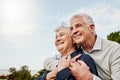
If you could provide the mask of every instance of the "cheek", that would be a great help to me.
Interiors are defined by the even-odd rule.
[[[74,38],[72,32],[70,35],[72,39]]]
[[[57,42],[55,41],[54,45],[55,44],[56,47]]]

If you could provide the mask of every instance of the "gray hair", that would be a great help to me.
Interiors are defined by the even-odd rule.
[[[62,25],[56,28],[55,31],[56,32],[57,32],[63,29],[67,29],[70,34],[70,27],[66,26],[65,23],[62,23]]]
[[[92,18],[92,17],[87,14],[83,13],[80,13],[73,15],[71,19],[72,20],[75,18],[79,17],[83,17],[83,19],[86,23],[87,24],[92,25],[90,24],[94,24],[94,22]]]

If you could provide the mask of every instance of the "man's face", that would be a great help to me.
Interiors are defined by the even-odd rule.
[[[60,53],[64,53],[65,52],[70,48],[71,45],[72,47],[72,40],[70,36],[70,34],[67,29],[63,29],[59,30],[56,34],[56,37],[55,44],[57,48],[57,49]]]
[[[89,41],[89,38],[92,30],[93,33],[93,29],[89,26],[91,25],[86,24],[84,20],[83,21],[83,17],[77,17],[73,19],[72,19],[70,24],[71,36],[75,43],[78,44],[82,45],[85,41],[86,43],[87,38]]]

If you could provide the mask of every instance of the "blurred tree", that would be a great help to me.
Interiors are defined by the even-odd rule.
[[[42,69],[39,71],[38,72],[40,76],[47,70],[44,69]]]
[[[120,31],[116,31],[118,32],[113,32],[108,35],[107,34],[107,39],[110,40],[117,42],[120,44]]]
[[[25,65],[26,66],[22,66],[20,70],[16,71],[16,69],[12,67],[12,68],[9,69],[10,74],[8,80],[36,80],[32,77],[34,76],[31,76],[31,75],[30,71],[29,71],[27,66]]]
[[[17,73],[16,69],[13,67],[12,66],[9,70],[10,74],[8,80],[14,80],[15,76],[16,78]]]
[[[34,75],[35,79],[36,79],[42,75],[46,70],[47,69],[40,69],[42,70],[38,71],[38,73]]]

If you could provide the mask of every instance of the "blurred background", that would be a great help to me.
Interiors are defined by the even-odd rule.
[[[33,72],[31,73],[35,73],[40,70],[43,69],[43,62],[46,58],[54,55],[58,53],[54,44],[55,38],[55,34],[54,29],[59,26],[64,22],[69,26],[69,21],[72,14],[83,12],[81,13],[86,13],[93,17],[94,21],[96,25],[96,33],[101,37],[105,39],[107,39],[107,34],[108,36],[111,32],[120,31],[120,5],[120,0],[0,0],[0,74],[9,74],[9,68],[14,67],[14,68],[19,70],[22,66],[27,65],[27,67]]]

